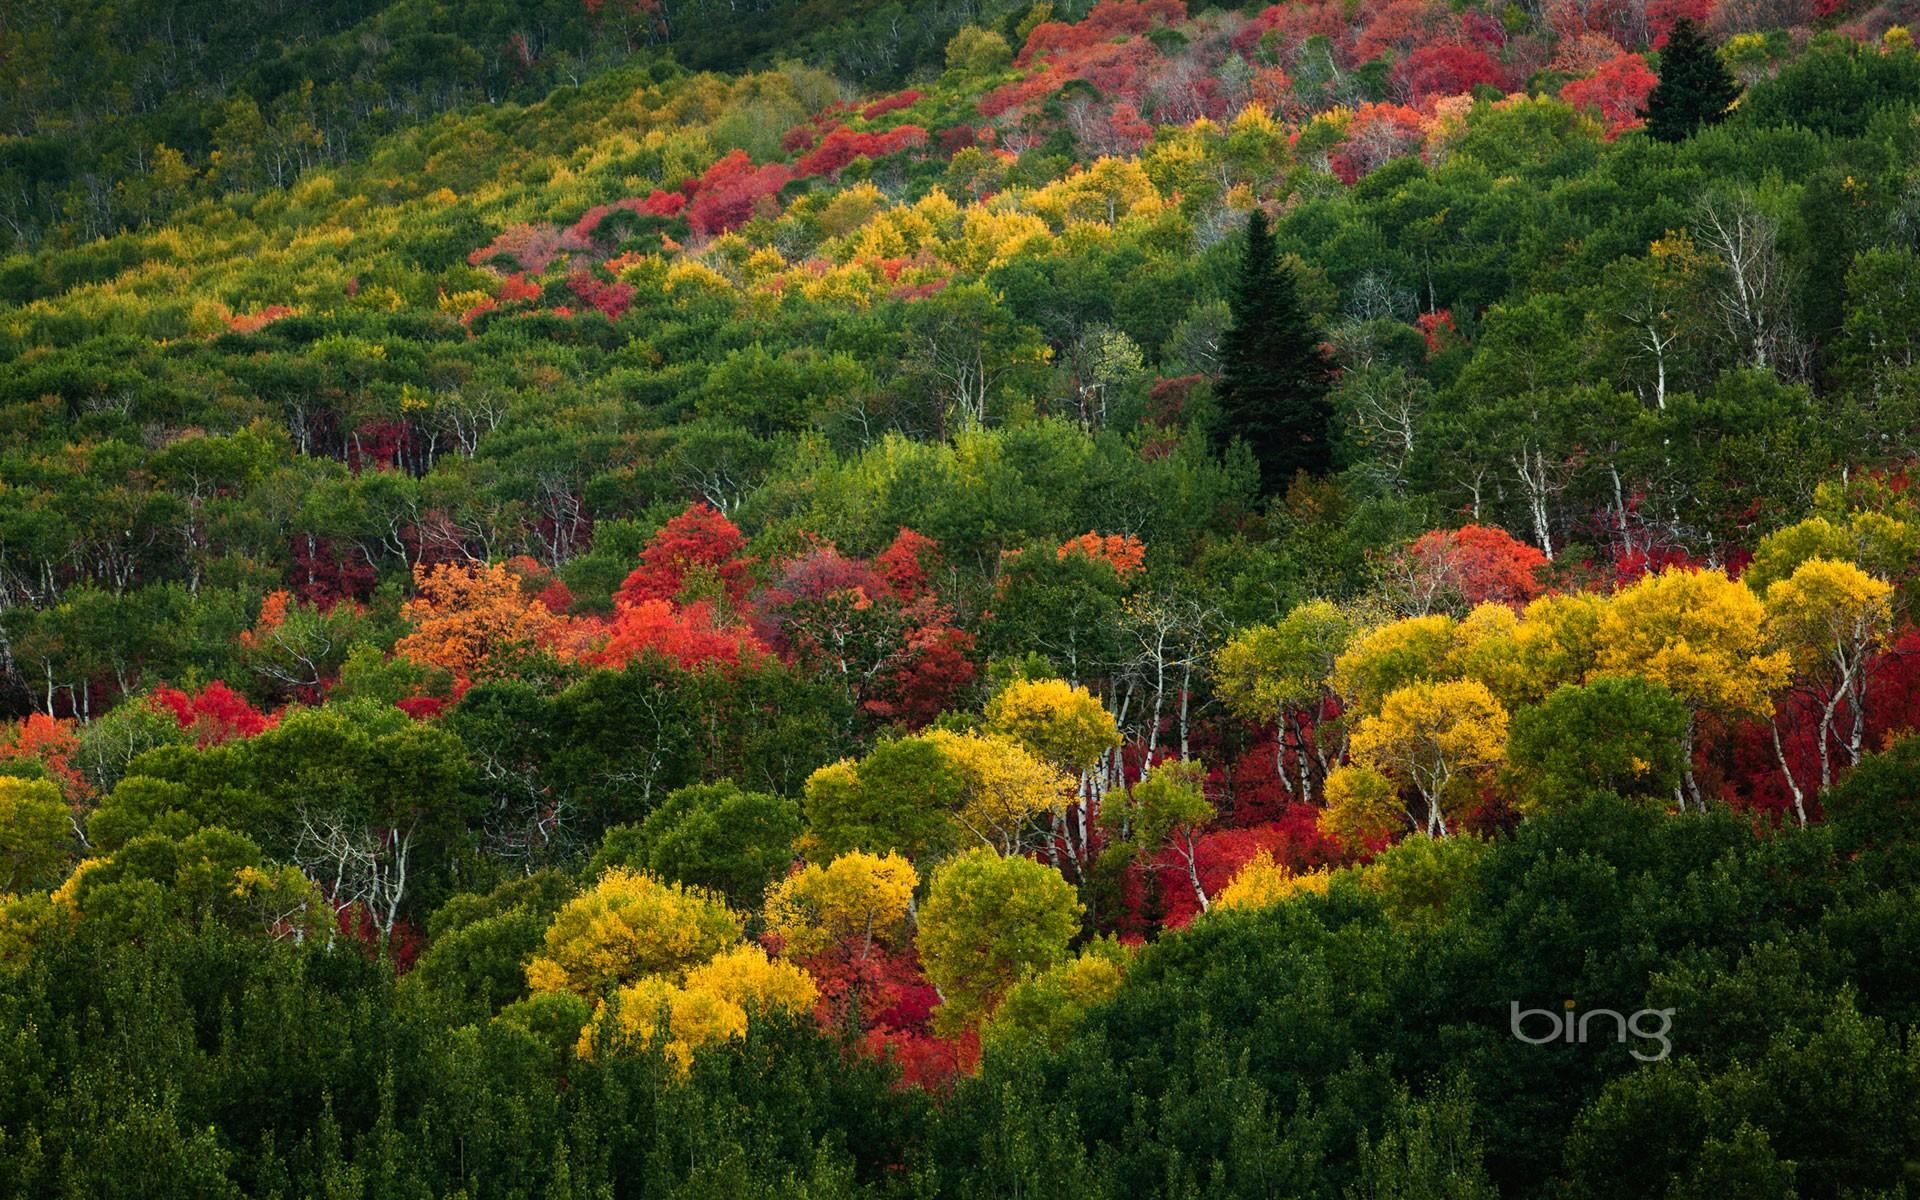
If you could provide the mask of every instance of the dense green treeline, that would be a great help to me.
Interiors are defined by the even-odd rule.
[[[1909,746],[1866,765],[1829,801],[1834,820],[1806,830],[1759,833],[1728,813],[1677,818],[1613,798],[1595,798],[1530,822],[1506,843],[1409,843],[1315,899],[1210,917],[1142,952],[1117,995],[1062,1041],[989,1050],[980,1072],[939,1102],[890,1086],[885,1068],[850,1061],[813,1028],[756,1023],[745,1041],[702,1054],[684,1079],[657,1056],[574,1059],[566,1016],[523,1003],[474,1019],[456,980],[484,966],[436,946],[406,979],[345,945],[278,943],[246,935],[192,898],[189,872],[141,883],[154,908],[126,902],[49,940],[10,974],[0,1009],[10,1086],[2,1100],[8,1194],[179,1195],[801,1195],[1780,1196],[1898,1195],[1909,1174],[1920,1082],[1902,1036],[1913,1020],[1914,756]],[[1565,997],[1589,1008],[1671,1010],[1669,1057],[1646,1022],[1620,1043],[1602,1018],[1586,1043],[1530,1045],[1509,1032],[1509,1004],[1557,1010]],[[517,883],[496,893],[508,914],[554,906]]]

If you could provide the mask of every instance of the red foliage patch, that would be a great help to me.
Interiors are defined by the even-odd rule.
[[[774,212],[773,198],[794,176],[791,167],[778,163],[755,166],[744,150],[736,150],[711,165],[699,178],[688,183],[686,190],[692,201],[687,215],[694,231],[710,236],[731,230],[751,219],[764,208],[767,216]]]
[[[1195,854],[1197,875],[1210,898],[1217,896],[1247,863],[1264,850],[1274,861],[1298,873],[1336,864],[1347,858],[1344,848],[1318,828],[1319,808],[1304,804],[1289,804],[1277,820],[1263,825],[1211,831],[1198,840]],[[1169,849],[1154,865],[1164,929],[1178,929],[1191,922],[1201,910],[1183,859]]]
[[[151,695],[151,703],[172,715],[181,729],[192,731],[197,745],[203,748],[237,739],[250,738],[277,724],[278,716],[262,713],[221,681],[216,680],[192,695],[172,687],[159,687]]]
[[[72,803],[79,803],[92,795],[93,789],[72,760],[79,746],[72,719],[60,719],[38,712],[28,715],[20,724],[8,729],[0,726],[0,762],[19,761],[37,761],[47,777],[59,785],[65,799]]]
[[[624,581],[615,596],[617,605],[632,606],[647,600],[671,600],[679,596],[692,574],[703,573],[719,581],[731,600],[738,601],[745,593],[752,560],[740,556],[746,540],[736,525],[712,507],[697,502],[666,523],[649,541],[642,553],[640,565]]]
[[[1057,550],[1057,557],[1063,561],[1071,555],[1077,553],[1106,562],[1113,567],[1116,574],[1123,578],[1144,569],[1145,546],[1140,539],[1130,534],[1101,535],[1096,532],[1090,532],[1064,542]]]
[[[252,314],[235,314],[228,317],[226,322],[229,329],[237,333],[248,334],[257,332],[269,324],[283,317],[293,315],[295,311],[292,307],[281,305],[271,305]]]
[[[880,683],[863,704],[865,710],[878,719],[898,723],[910,729],[921,728],[954,706],[955,698],[971,686],[977,673],[971,657],[975,644],[974,634],[939,621],[908,630],[902,655],[904,662]]]
[[[1390,160],[1419,152],[1425,140],[1421,114],[1412,108],[1394,104],[1370,103],[1361,106],[1352,116],[1345,139],[1329,156],[1330,166],[1335,176],[1345,183],[1351,184]]]
[[[1469,525],[1458,529],[1429,531],[1413,541],[1398,557],[1401,570],[1416,589],[1452,592],[1470,605],[1494,602],[1519,606],[1539,595],[1544,588],[1537,575],[1547,562],[1544,552],[1493,526]]]
[[[1477,47],[1457,44],[1424,45],[1411,51],[1396,70],[1396,76],[1414,106],[1423,106],[1437,98],[1468,93],[1480,85],[1504,86],[1502,69],[1485,51]]]
[[[549,226],[521,224],[509,227],[486,246],[471,252],[468,263],[476,267],[489,265],[503,258],[512,262],[523,272],[541,273],[560,256],[591,250],[591,243],[584,237]]]
[[[748,629],[722,626],[716,622],[711,604],[701,601],[681,608],[664,599],[651,599],[619,608],[611,622],[609,639],[597,659],[605,666],[620,666],[649,654],[658,654],[689,670],[716,663],[731,665],[756,661],[766,654],[766,648]]]
[[[1415,323],[1425,341],[1429,358],[1438,354],[1452,345],[1457,333],[1450,309],[1445,308],[1421,314],[1416,318]]]
[[[891,544],[873,560],[893,594],[903,600],[910,600],[918,596],[926,586],[929,572],[939,564],[938,542],[903,526]]]
[[[685,209],[688,197],[682,192],[666,192],[657,189],[644,198],[630,198],[591,207],[567,232],[571,237],[584,241],[592,238],[606,218],[616,212],[630,212],[643,216],[670,218],[680,215]]]
[[[325,608],[343,600],[365,600],[370,596],[377,577],[375,569],[349,547],[338,546],[329,538],[317,536],[296,536],[291,545],[293,591],[302,600]]]
[[[928,143],[928,134],[918,125],[904,125],[884,133],[863,133],[839,127],[828,133],[815,148],[795,165],[794,172],[799,176],[837,173],[857,157],[879,158]]]
[[[1100,0],[1082,21],[1075,23],[1052,21],[1042,23],[1034,28],[1016,58],[1016,65],[1026,66],[1042,58],[1087,49],[1123,36],[1144,34],[1157,26],[1163,27],[1183,22],[1187,15],[1185,4],[1180,0]]]
[[[605,315],[610,320],[617,320],[631,304],[635,291],[632,286],[622,281],[600,279],[589,269],[583,269],[571,273],[567,281],[569,289],[584,303]]]
[[[914,89],[907,89],[874,101],[860,110],[860,116],[866,120],[872,120],[880,116],[912,106],[923,97],[923,93]]]
[[[1627,130],[1640,126],[1648,95],[1657,82],[1657,78],[1640,55],[1623,53],[1600,66],[1587,78],[1568,82],[1560,92],[1561,99],[1574,107],[1594,113],[1606,124],[1606,136],[1610,140]]]

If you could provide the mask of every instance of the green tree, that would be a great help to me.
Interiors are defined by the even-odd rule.
[[[1738,85],[1691,19],[1683,18],[1676,22],[1661,53],[1659,81],[1647,98],[1647,131],[1654,139],[1669,142],[1683,141],[1703,126],[1719,124],[1741,92]]]
[[[1331,466],[1330,370],[1320,346],[1323,338],[1303,306],[1293,268],[1278,261],[1274,239],[1265,214],[1256,209],[1247,220],[1245,247],[1230,299],[1232,317],[1221,352],[1222,371],[1217,390],[1220,412],[1217,434],[1222,446],[1238,436],[1248,442],[1260,467],[1263,493],[1280,493],[1298,472],[1323,473]]]
[[[0,895],[47,887],[55,883],[67,859],[73,831],[67,808],[57,787],[50,781],[0,777]]]
[[[790,800],[765,793],[745,791],[729,780],[713,784],[695,785],[676,790],[640,825],[640,849],[645,855],[643,866],[666,878],[715,890],[741,909],[757,906],[769,883],[784,872],[794,858],[793,842],[803,830],[799,807]]]
[[[1570,804],[1596,791],[1610,790],[1621,795],[1670,796],[1682,780],[1681,751],[1690,719],[1686,705],[1660,684],[1632,675],[1603,675],[1582,686],[1561,686],[1537,706],[1520,710],[1511,719],[1508,753],[1509,776],[1523,811]]]
[[[1010,987],[1031,972],[1045,971],[1066,959],[1069,943],[1078,930],[1081,907],[1070,884],[1057,872],[1028,858],[1001,857],[983,846],[949,862],[933,874],[916,941],[927,977],[939,991],[942,1002],[935,1019],[950,1031],[974,1025],[991,1014]]]

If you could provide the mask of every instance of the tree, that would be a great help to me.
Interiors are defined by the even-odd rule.
[[[524,674],[531,657],[551,650],[566,623],[539,600],[523,595],[520,578],[503,564],[444,564],[414,568],[418,597],[406,603],[403,612],[411,630],[394,645],[395,654],[449,672],[462,692],[472,681]]]
[[[907,860],[890,852],[882,856],[855,851],[839,856],[825,866],[810,864],[779,882],[768,895],[766,909],[767,932],[780,939],[785,953],[809,964],[819,977],[835,981],[840,1019],[847,1028],[857,1028],[864,1015],[864,1000],[883,984],[884,955],[905,947],[918,874]]]
[[[1012,52],[1002,34],[971,25],[962,28],[946,43],[945,60],[947,68],[977,75],[983,75],[1003,69],[1011,62]]]
[[[606,872],[590,889],[564,904],[545,934],[542,954],[528,963],[527,982],[534,991],[565,991],[592,999],[645,976],[683,977],[688,970],[739,940],[742,922],[716,895],[702,889],[667,883],[649,874],[616,867]]]
[[[540,949],[546,932],[558,911],[577,891],[572,877],[551,868],[513,877],[484,895],[469,893],[453,896],[431,915],[427,928],[429,943],[406,976],[406,988],[428,990],[460,1012],[489,1017],[527,994],[525,965]],[[586,1021],[584,1011],[574,1029]]]
[[[794,858],[793,844],[803,828],[799,808],[793,801],[766,793],[746,791],[729,780],[713,784],[695,785],[672,791],[640,826],[638,850],[645,860],[629,864],[644,867],[664,878],[713,890],[744,911],[757,905],[771,882],[783,874]]]
[[[1703,196],[1696,207],[1693,227],[1696,243],[1718,270],[1712,273],[1710,293],[1713,311],[1734,353],[1745,358],[1752,367],[1790,379],[1802,372],[1807,348],[1795,326],[1794,297],[1802,290],[1798,265],[1782,248],[1781,224],[1756,195],[1742,188]]]
[[[1592,112],[1605,123],[1609,138],[1641,125],[1648,98],[1658,81],[1640,55],[1623,52],[1596,67],[1590,76],[1567,83],[1560,91],[1560,98],[1574,107]]]
[[[1082,953],[1043,972],[1029,976],[1013,986],[981,1030],[984,1044],[1005,1050],[1023,1046],[1042,1046],[1058,1050],[1094,1007],[1109,1000],[1118,992],[1129,962],[1129,949],[1110,938],[1091,941]]]
[[[1683,738],[1683,792],[1676,788],[1676,800],[1684,810],[1688,797],[1704,809],[1704,802],[1691,765],[1698,714],[1707,712],[1726,717],[1771,715],[1773,693],[1786,682],[1791,662],[1785,651],[1768,652],[1764,628],[1765,608],[1746,586],[1719,572],[1673,568],[1644,578],[1615,595],[1604,611],[1595,634],[1595,671],[1604,674],[1636,674],[1667,687],[1692,713]]]
[[[1220,414],[1217,435],[1222,447],[1236,437],[1246,440],[1260,467],[1262,492],[1270,495],[1282,491],[1299,471],[1320,475],[1331,467],[1330,371],[1321,348],[1322,336],[1312,323],[1302,303],[1293,269],[1277,262],[1274,240],[1265,214],[1256,209],[1247,220],[1245,248],[1230,300],[1232,322],[1225,336],[1218,392]]]
[[[460,740],[443,728],[414,721],[398,711],[360,701],[292,711],[277,725],[248,740],[229,743],[225,766],[235,772],[227,791],[199,802],[205,824],[227,823],[257,835],[269,852],[284,853],[321,884],[337,910],[362,905],[384,939],[430,879],[444,880],[456,856],[466,849],[482,798],[468,786],[470,765]],[[221,759],[209,753],[211,782],[220,780]],[[188,770],[185,781],[198,790],[201,785]],[[255,812],[251,828],[241,819]]]
[[[742,626],[723,627],[716,624],[711,603],[702,600],[680,608],[662,599],[644,599],[631,604],[620,604],[613,619],[605,646],[593,656],[604,665],[619,666],[646,655],[659,655],[689,671],[713,663],[727,664],[752,663],[765,655],[766,649],[750,630]]]
[[[1330,753],[1322,723],[1334,698],[1327,684],[1337,660],[1363,631],[1363,614],[1323,599],[1296,605],[1279,623],[1242,628],[1215,653],[1213,678],[1229,709],[1245,720],[1275,723],[1276,773],[1287,792],[1310,802],[1316,781],[1324,781],[1331,760],[1339,758],[1338,746]],[[1298,792],[1285,764],[1289,744],[1294,749]]]
[[[1418,681],[1387,694],[1376,713],[1363,717],[1352,735],[1352,765],[1338,769],[1328,781],[1328,805],[1323,820],[1333,829],[1348,835],[1378,833],[1403,816],[1410,829],[1441,838],[1449,835],[1448,813],[1505,760],[1509,716],[1485,685],[1467,679],[1437,682]]]
[[[1056,871],[1026,858],[1000,856],[986,848],[976,848],[935,871],[921,915],[916,943],[929,980],[938,988],[942,1002],[935,1019],[949,1031],[974,1026],[991,1014],[1010,987],[1028,973],[1047,970],[1066,958],[1070,941],[1078,930],[1081,907],[1067,881]]]
[[[695,503],[668,521],[648,540],[639,564],[621,585],[614,597],[618,606],[634,606],[648,600],[671,601],[704,598],[736,603],[744,596],[753,560],[741,556],[746,541],[738,527],[710,505]]]
[[[1691,19],[1683,18],[1676,22],[1661,53],[1659,80],[1648,95],[1646,117],[1648,134],[1658,140],[1675,143],[1684,140],[1703,126],[1720,123],[1740,93],[1738,85]]]
[[[1198,871],[1197,841],[1203,828],[1211,822],[1217,813],[1205,795],[1206,766],[1198,760],[1171,760],[1155,766],[1116,803],[1104,810],[1101,817],[1110,837],[1128,846],[1136,860],[1152,865],[1163,852],[1173,857],[1173,864],[1185,874],[1200,910],[1206,911],[1211,903]]]
[[[49,781],[0,776],[0,896],[52,886],[57,883],[73,840],[74,827],[59,789]]]
[[[813,1010],[819,992],[812,978],[798,966],[772,959],[757,946],[742,945],[718,954],[687,972],[683,983],[662,975],[647,976],[619,989],[581,1034],[578,1050],[583,1057],[592,1057],[600,1044],[618,1051],[634,1048],[657,1047],[683,1078],[689,1070],[695,1050],[745,1036],[752,1014],[802,1016]]]
[[[1218,909],[1250,909],[1266,907],[1302,895],[1312,894],[1325,895],[1330,885],[1332,875],[1324,869],[1300,873],[1275,860],[1270,852],[1263,849],[1239,869],[1215,900]]]
[[[856,850],[837,857],[825,866],[811,863],[781,881],[767,897],[767,928],[780,937],[790,952],[813,957],[837,952],[863,962],[876,947],[896,947],[904,931],[919,877],[910,862],[896,854],[875,855]]]
[[[1633,675],[1602,675],[1583,686],[1562,685],[1538,705],[1513,714],[1507,758],[1510,777],[1522,812],[1565,806],[1600,790],[1626,795],[1671,795],[1682,776],[1681,750],[1689,717],[1687,707],[1661,684]]]
[[[1469,525],[1456,530],[1429,530],[1388,557],[1383,568],[1389,588],[1402,610],[1416,617],[1437,610],[1456,611],[1492,601],[1517,606],[1536,598],[1542,589],[1538,574],[1548,561],[1541,550],[1519,541],[1497,526]]]
[[[1050,818],[1058,818],[1074,800],[1073,781],[1057,768],[1031,754],[1022,744],[999,734],[933,730],[924,737],[951,762],[963,781],[963,802],[951,815],[968,836],[1004,854],[1022,853]]]
[[[1770,584],[1765,599],[1767,631],[1773,644],[1792,656],[1793,663],[1818,708],[1817,742],[1822,791],[1832,784],[1832,746],[1836,738],[1836,718],[1843,703],[1851,710],[1851,727],[1843,742],[1850,766],[1859,764],[1867,715],[1868,665],[1873,655],[1885,645],[1893,630],[1892,586],[1848,562],[1813,557],[1800,565],[1788,578]],[[1800,789],[1794,781],[1784,753],[1778,754],[1795,799],[1797,817],[1805,825],[1806,815]],[[1777,721],[1773,734],[1777,750],[1780,744]]]
[[[1346,1200],[1494,1200],[1500,1194],[1485,1171],[1483,1144],[1474,1127],[1475,1106],[1469,1076],[1462,1074],[1445,1091],[1424,1099],[1414,1099],[1403,1089],[1393,1099],[1386,1125],[1377,1140],[1367,1141],[1364,1136],[1359,1150],[1357,1180],[1345,1191]]]
[[[819,768],[806,782],[802,803],[808,826],[799,846],[810,859],[830,858],[855,850],[883,853],[894,851],[916,861],[945,852],[957,838],[953,815],[966,800],[968,783],[958,764],[938,746],[923,737],[882,740],[863,760],[844,760]]]
[[[1787,579],[1805,563],[1817,558],[1850,563],[1881,579],[1897,583],[1911,573],[1916,559],[1920,559],[1920,529],[1907,521],[1870,510],[1848,512],[1843,521],[1817,515],[1766,534],[1754,548],[1753,556],[1741,578],[1756,595],[1765,597],[1773,584]]]
[[[1447,661],[1455,649],[1459,622],[1444,614],[1401,619],[1356,636],[1337,656],[1328,683],[1351,711],[1368,714],[1377,711],[1391,692],[1420,680],[1445,676]]]
[[[986,723],[989,731],[1011,738],[1048,765],[1079,780],[1076,814],[1066,814],[1075,827],[1067,831],[1069,845],[1076,848],[1086,845],[1085,815],[1098,803],[1104,789],[1094,770],[1108,754],[1120,747],[1122,739],[1112,714],[1085,688],[1059,679],[1015,680],[993,696],[985,708]]]
[[[1044,363],[1047,349],[1032,326],[1018,321],[983,284],[971,282],[948,288],[900,309],[902,346],[900,381],[925,399],[930,425],[943,436],[981,428],[1001,412],[1025,375],[1036,374]]]

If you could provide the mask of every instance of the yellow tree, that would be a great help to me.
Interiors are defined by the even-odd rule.
[[[1859,764],[1866,718],[1867,667],[1872,657],[1885,645],[1893,627],[1892,585],[1847,562],[1817,557],[1804,561],[1789,577],[1770,584],[1765,599],[1767,631],[1774,645],[1791,656],[1796,672],[1819,708],[1817,736],[1822,791],[1832,784],[1832,752],[1840,706],[1850,709],[1850,729],[1844,743],[1851,766]],[[1804,826],[1806,819],[1803,797],[1785,756],[1776,720],[1773,730],[1774,745],[1795,801],[1796,814]]]
[[[1485,674],[1475,673],[1509,706],[1539,703],[1561,686],[1581,684],[1593,670],[1597,632],[1608,601],[1596,594],[1575,592],[1542,596],[1526,605],[1514,634],[1509,670],[1502,672],[1489,666]]]
[[[1110,938],[1094,940],[1078,955],[1042,972],[1026,977],[1012,987],[982,1029],[982,1041],[991,1046],[1041,1045],[1059,1048],[1093,1007],[1111,998],[1119,989],[1132,952],[1126,947]]]
[[[1015,741],[1045,763],[1078,780],[1074,801],[1057,814],[1055,828],[1077,863],[1084,864],[1088,845],[1087,822],[1102,801],[1104,772],[1095,771],[1122,740],[1114,718],[1086,688],[1055,678],[1014,681],[995,695],[985,707],[987,730]]]
[[[71,813],[58,788],[50,781],[0,776],[0,896],[53,886],[59,881],[74,841]]]
[[[1064,772],[1034,756],[1022,744],[1002,735],[935,730],[925,736],[959,772],[964,781],[964,800],[952,818],[972,837],[1003,854],[1018,854],[1033,841],[1037,829],[1051,827],[1052,819],[1064,812],[1075,796],[1073,782]]]
[[[1331,678],[1332,686],[1354,714],[1377,712],[1388,693],[1417,681],[1445,675],[1448,661],[1455,649],[1456,620],[1443,613],[1394,621],[1357,637],[1336,659]]]
[[[1318,766],[1317,779],[1322,781],[1341,750],[1335,745],[1332,755],[1319,723],[1333,695],[1327,685],[1339,657],[1363,631],[1367,624],[1361,613],[1323,599],[1297,605],[1280,622],[1241,629],[1215,653],[1213,667],[1214,684],[1230,710],[1243,719],[1258,723],[1273,721],[1276,727],[1276,772],[1285,790],[1294,795],[1296,785],[1286,768],[1285,757],[1291,741],[1298,778],[1298,796],[1311,801],[1316,777],[1310,773],[1309,761]]]
[[[1474,680],[1420,681],[1395,690],[1383,699],[1378,712],[1363,717],[1352,735],[1351,763],[1329,779],[1327,822],[1343,834],[1378,832],[1390,825],[1396,807],[1412,829],[1443,838],[1449,834],[1447,811],[1504,760],[1508,729],[1508,713],[1485,685]]]
[[[1266,907],[1302,895],[1325,895],[1330,885],[1331,873],[1324,868],[1298,874],[1274,860],[1270,852],[1261,850],[1239,870],[1216,899],[1217,909],[1250,909]]]
[[[767,894],[766,925],[795,953],[814,957],[841,950],[851,959],[864,961],[876,945],[890,948],[900,943],[919,878],[911,863],[895,853],[877,855],[856,851],[839,856],[826,865],[810,864],[775,885]]]
[[[1058,678],[1014,681],[995,695],[984,709],[988,730],[1016,740],[1035,755],[1065,772],[1084,773],[1094,767],[1107,752],[1119,746],[1121,738],[1114,718],[1086,688]]]
[[[1891,580],[1908,576],[1920,554],[1920,528],[1881,512],[1856,509],[1837,520],[1817,515],[1765,535],[1759,542],[1742,578],[1757,595],[1766,596],[1773,584],[1787,579],[1803,564],[1818,557],[1851,563],[1872,575]]]
[[[533,991],[570,992],[591,999],[642,977],[658,975],[674,979],[741,939],[741,921],[717,895],[621,867],[605,872],[595,885],[562,907],[545,935],[543,953],[528,963],[527,980]]]
[[[658,1044],[668,1060],[684,1075],[696,1049],[745,1036],[751,1015],[780,1014],[798,1016],[810,1012],[818,1000],[818,988],[809,973],[791,964],[771,959],[757,946],[739,945],[690,970],[679,985],[664,976],[649,976],[619,989],[610,1002],[599,1004],[592,1021],[582,1032],[577,1053],[591,1058],[597,1043],[617,1049]]]
[[[1612,597],[1595,632],[1595,674],[1636,674],[1663,685],[1690,707],[1683,757],[1683,789],[1675,797],[1683,810],[1689,797],[1704,810],[1704,803],[1692,767],[1692,751],[1700,713],[1707,712],[1726,718],[1771,716],[1773,694],[1785,684],[1791,667],[1788,653],[1768,650],[1764,606],[1746,586],[1718,572],[1674,568],[1643,578]]]
[[[909,861],[896,854],[876,855],[858,851],[842,855],[826,865],[810,864],[777,884],[768,893],[765,916],[769,932],[779,937],[787,953],[819,966],[825,961],[833,966],[833,975],[846,979],[844,1018],[850,1026],[857,1025],[861,1002],[882,961],[877,951],[901,949],[906,943],[918,875]]]

